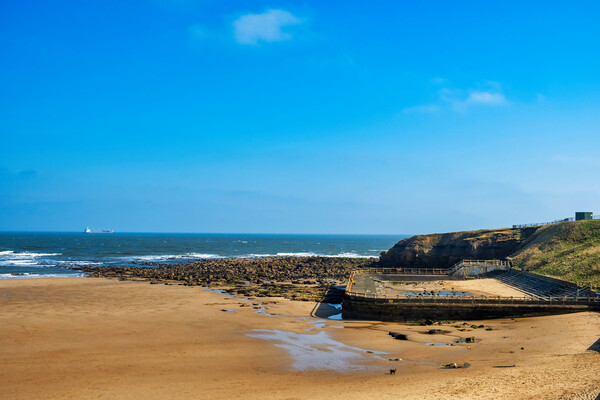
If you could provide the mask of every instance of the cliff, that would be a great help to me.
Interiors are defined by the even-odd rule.
[[[512,259],[515,267],[534,272],[566,279],[581,284],[600,284],[600,220],[556,223],[551,225],[530,228],[514,229],[509,228],[424,235],[417,235],[400,241],[389,250],[381,254],[379,265],[387,267],[394,266],[448,268],[462,259]]]
[[[534,233],[537,228],[515,229],[505,229],[457,232],[440,234],[418,235],[400,241],[388,251],[381,254],[380,265],[387,266],[392,266],[448,268],[462,259],[504,259],[517,251],[524,241]]]

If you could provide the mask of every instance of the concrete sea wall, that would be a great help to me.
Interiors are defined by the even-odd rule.
[[[359,319],[402,322],[426,319],[437,320],[475,320],[496,318],[537,316],[570,313],[588,311],[600,311],[600,302],[572,301],[538,301],[499,299],[483,299],[473,300],[451,299],[372,299],[350,295],[346,295],[343,302],[342,315],[344,319]]]

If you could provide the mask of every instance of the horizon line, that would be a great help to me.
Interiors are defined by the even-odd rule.
[[[96,235],[125,234],[186,234],[209,235],[346,235],[351,236],[349,235],[377,236],[375,235],[384,236],[412,236],[415,234],[397,233],[303,233],[281,232],[178,232],[172,231],[168,232],[148,231],[115,231],[111,233],[95,233]],[[78,231],[46,230],[0,230],[0,233],[79,233],[84,234],[84,232],[79,230]]]

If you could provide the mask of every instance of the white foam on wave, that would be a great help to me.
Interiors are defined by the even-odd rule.
[[[42,266],[54,266],[54,260],[42,260],[45,258],[61,255],[63,253],[39,253],[27,251],[21,252],[17,252],[12,250],[0,252],[0,267],[19,267]]]
[[[377,256],[367,255],[363,255],[352,252],[344,252],[337,254],[333,255],[329,254],[321,254],[310,252],[296,252],[294,253],[287,253],[265,254],[249,254],[243,257],[254,257],[258,258],[265,257],[319,257],[342,258],[372,258]]]
[[[4,273],[0,275],[0,279],[20,279],[43,278],[51,278],[74,277],[82,277],[87,274],[81,273],[77,273],[55,274],[45,274],[25,273],[21,273],[17,274],[13,273]]]
[[[1,262],[2,267],[3,266],[35,266],[39,264],[34,260],[32,259],[14,259],[12,260],[8,260]]]
[[[84,260],[59,260],[61,261],[57,261],[57,264],[61,266],[65,266],[70,267],[74,266],[93,265],[101,265],[104,263],[102,262],[96,262]]]
[[[2,251],[0,252],[0,256],[24,257],[47,257],[60,255],[63,253],[38,253],[26,251],[24,252],[17,252],[10,250],[8,251]]]
[[[36,253],[28,252],[25,252],[21,253],[16,253],[26,255],[33,257],[48,257],[62,255],[62,253]]]
[[[362,255],[352,252],[343,252],[336,255],[326,255],[323,257],[333,257],[356,258],[372,258],[377,256],[367,255]]]
[[[224,258],[221,256],[216,254],[196,253],[185,253],[183,254],[179,254],[157,255],[137,256],[127,257],[126,259],[130,260],[155,261],[162,261],[180,259],[207,259]]]
[[[319,256],[318,254],[309,252],[297,252],[295,253],[277,253],[255,254],[249,254],[244,256],[234,257],[235,258],[252,258],[275,257],[310,257]]]
[[[188,253],[184,256],[191,258],[223,258],[222,256],[215,254],[194,253],[193,253]]]
[[[277,253],[276,256],[301,257],[306,257],[317,256],[317,254],[312,252],[299,252],[295,253]]]

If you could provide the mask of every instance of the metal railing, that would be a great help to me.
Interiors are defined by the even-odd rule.
[[[369,274],[402,273],[396,271],[414,270],[414,268],[366,268],[351,271],[346,287],[345,294],[353,300],[376,303],[385,303],[438,304],[496,304],[500,305],[504,304],[555,305],[592,305],[595,307],[600,307],[600,298],[594,296],[594,292],[590,291],[590,296],[532,297],[524,297],[482,296],[413,295],[409,296],[400,295],[392,296],[388,295],[368,294],[361,292],[353,291],[354,281],[357,274]],[[494,261],[501,263],[510,263],[510,261],[492,260],[464,260],[459,263],[466,261],[470,263],[474,263]]]
[[[447,275],[447,268],[436,268],[414,267],[378,268],[371,267],[358,270],[352,271],[353,272],[369,274],[405,274],[428,275]]]
[[[574,221],[574,217],[572,217],[568,218],[560,219],[549,222],[534,223],[526,224],[521,224],[513,225],[512,228],[515,229],[532,227],[548,225],[564,222]]]
[[[563,305],[588,305],[590,304],[600,306],[600,299],[592,297],[544,297],[543,299],[527,297],[505,297],[499,296],[495,297],[489,296],[458,296],[454,297],[450,296],[432,296],[428,297],[416,296],[389,296],[373,294],[367,294],[355,292],[346,293],[352,300],[365,301],[376,303],[395,303],[428,304],[440,304],[444,303],[451,304],[536,304],[551,305],[549,304]]]

